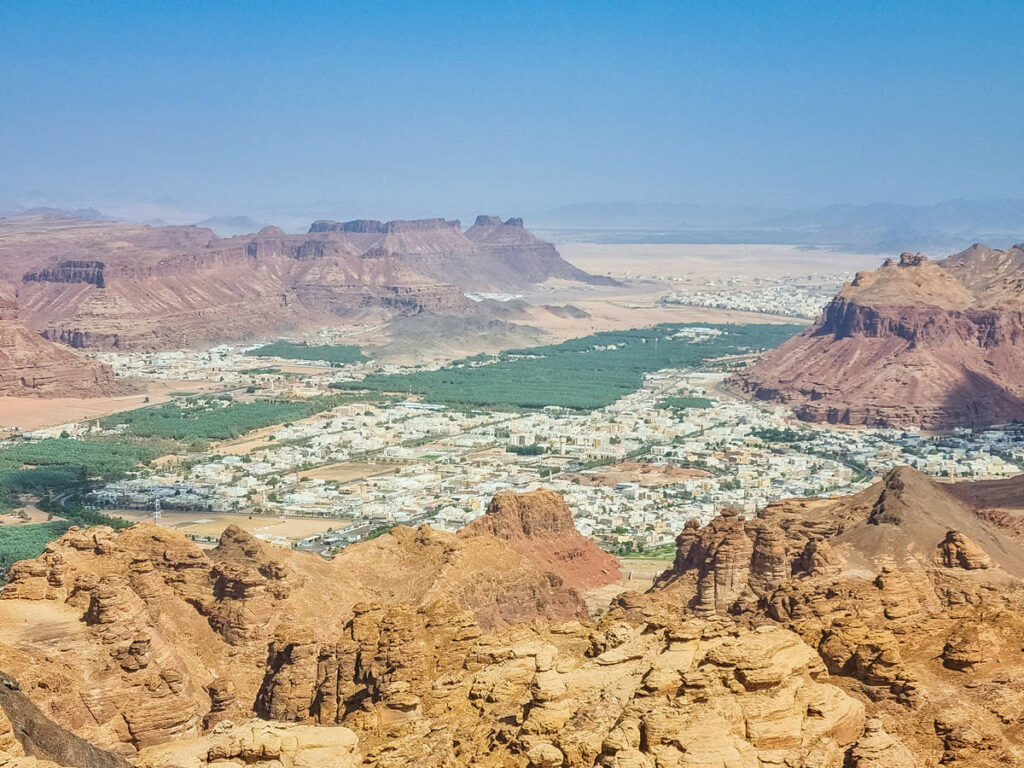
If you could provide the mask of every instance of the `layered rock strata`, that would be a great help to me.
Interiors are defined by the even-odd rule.
[[[811,328],[763,356],[752,368],[731,378],[730,387],[753,398],[792,406],[799,417],[810,421],[877,426],[915,425],[931,430],[958,426],[979,427],[1024,417],[1024,259],[1024,244],[1000,252],[978,244],[961,253],[933,263],[919,254],[903,254],[898,262],[890,259],[876,272],[861,272],[840,291]]]
[[[315,222],[307,234],[289,235],[276,227],[267,227],[254,234],[221,239],[204,227],[160,227],[35,216],[0,218],[0,279],[17,285],[25,326],[51,340],[72,346],[126,349],[161,349],[260,337],[339,322],[339,318],[385,319],[425,314],[466,316],[477,310],[465,291],[517,291],[552,277],[593,283],[602,281],[565,263],[554,247],[529,233],[518,219],[498,224],[489,221],[464,231],[457,220]]]

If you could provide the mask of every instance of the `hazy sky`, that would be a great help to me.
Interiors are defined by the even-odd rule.
[[[164,197],[226,213],[317,201],[352,201],[397,212],[486,210],[507,213],[581,201],[654,201],[795,205],[878,201],[929,202],[955,197],[1021,197],[1024,174],[1024,1],[826,2],[366,2],[40,2],[0,0],[0,199],[155,200]]]

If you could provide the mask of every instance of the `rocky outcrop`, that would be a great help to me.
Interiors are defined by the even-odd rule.
[[[865,731],[851,751],[849,763],[850,768],[921,768],[923,762],[914,756],[906,746],[887,732],[879,718],[869,718],[865,725]]]
[[[674,566],[659,577],[652,592],[632,604],[631,614],[668,603],[696,616],[732,616],[753,626],[771,622],[797,632],[818,654],[836,683],[869,705],[869,714],[885,715],[885,727],[874,721],[850,752],[847,765],[926,765],[931,756],[944,755],[944,764],[995,765],[1020,759],[1024,743],[1012,725],[1023,700],[1024,673],[1017,661],[1007,664],[1007,644],[1024,642],[1024,544],[987,521],[993,503],[1004,504],[1003,515],[1019,514],[1021,503],[1016,484],[944,485],[908,468],[896,468],[870,488],[849,498],[777,502],[747,521],[729,510],[703,527],[690,523],[678,536]],[[922,735],[918,724],[935,720],[935,728]]]
[[[12,758],[11,767],[27,768],[39,761],[75,768],[82,765],[91,768],[129,768],[129,763],[121,757],[98,748],[52,721],[23,693],[17,681],[6,673],[0,672],[0,766],[8,766],[7,758]],[[30,758],[20,761],[16,758]]]
[[[105,528],[73,529],[39,558],[17,564],[0,599],[0,667],[17,672],[23,687],[18,693],[57,727],[140,766],[311,766],[533,768],[636,768],[776,765],[791,768],[881,768],[930,765],[995,766],[1021,764],[1024,746],[1018,723],[1024,707],[1024,601],[1022,545],[976,514],[994,498],[992,488],[955,492],[911,470],[897,469],[852,498],[778,501],[749,520],[730,510],[704,527],[689,523],[677,538],[676,560],[649,593],[622,592],[597,622],[589,620],[576,593],[531,558],[530,539],[572,541],[571,519],[549,494],[502,494],[474,530],[457,535],[408,527],[346,549],[334,561],[268,547],[238,527],[227,530],[216,548],[204,551],[174,532],[143,524],[119,533]],[[9,706],[0,689],[0,764],[28,768],[24,706]],[[965,568],[983,554],[990,559],[986,568]]]
[[[964,623],[954,628],[946,640],[942,653],[943,664],[948,668],[958,670],[967,670],[997,659],[1000,648],[998,636],[993,628],[984,624]]]
[[[491,264],[493,270],[509,275],[505,280],[513,281],[513,272],[520,272],[519,281],[531,283],[542,282],[549,279],[560,279],[600,285],[615,285],[615,281],[605,276],[591,275],[573,266],[561,258],[554,246],[540,239],[525,229],[521,218],[510,218],[503,222],[498,216],[477,216],[473,226],[466,230],[465,236]]]
[[[86,283],[101,288],[105,288],[104,277],[104,263],[97,261],[72,261],[59,262],[55,267],[46,268],[35,272],[28,272],[22,278],[24,282]]]
[[[519,494],[509,491],[498,492],[493,498],[484,515],[471,522],[460,531],[460,537],[491,535],[505,542],[514,550],[540,567],[557,575],[567,587],[585,589],[614,583],[620,580],[621,576],[617,559],[602,550],[591,540],[581,535],[574,526],[572,513],[562,496],[554,491],[540,490]]]
[[[812,421],[881,426],[916,425],[934,430],[958,426],[978,427],[1024,417],[1024,283],[1018,276],[1024,265],[1024,248],[1016,246],[1003,252],[977,246],[939,262],[931,262],[919,254],[904,254],[898,263],[889,259],[878,271],[861,273],[837,295],[810,329],[763,356],[751,369],[732,378],[729,386],[751,397],[791,405],[801,418]]]
[[[436,603],[448,605],[461,622],[452,634],[434,633],[453,649],[483,631],[531,621],[556,622],[587,619],[587,607],[578,593],[494,536],[460,537],[428,528],[399,527],[387,535],[350,547],[332,561],[267,546],[240,528],[228,527],[216,548],[204,551],[178,533],[144,523],[119,533],[104,527],[71,530],[36,559],[14,564],[0,599],[0,665],[19,674],[27,692],[61,724],[102,745],[129,754],[166,741],[191,738],[225,720],[235,720],[253,711],[278,720],[296,720],[330,706],[344,712],[350,703],[345,691],[328,696],[330,679],[352,679],[338,667],[354,662],[338,648],[369,642],[355,629],[393,623],[400,630],[405,615]],[[374,612],[374,620],[363,619],[362,603],[386,605],[392,613]],[[5,616],[27,617],[30,621],[6,621]]]
[[[174,742],[144,750],[136,757],[135,764],[141,768],[205,768],[209,766],[247,766],[251,768],[356,768],[361,764],[357,736],[350,729],[339,727],[324,728],[255,721],[237,725],[226,720],[219,724],[208,735]]]
[[[992,564],[991,558],[978,545],[958,531],[950,530],[939,546],[938,558],[940,563],[947,568],[960,568],[971,570],[991,568]]]
[[[465,291],[515,291],[553,277],[589,282],[593,278],[565,262],[554,248],[515,224],[498,224],[516,237],[475,240],[480,230],[463,232],[458,220],[314,222],[307,234],[289,235],[272,226],[253,234],[221,239],[203,227],[150,227],[121,223],[27,216],[0,221],[0,278],[18,286],[24,324],[51,340],[77,347],[157,349],[269,336],[285,331],[335,323],[341,318],[395,318],[426,314],[467,316],[478,310]]]
[[[376,766],[511,765],[552,766],[717,765],[741,758],[750,761],[778,759],[789,765],[841,765],[844,750],[860,735],[864,707],[824,682],[825,671],[818,657],[793,634],[771,627],[752,633],[727,622],[680,622],[662,614],[650,614],[635,623],[616,611],[596,630],[577,624],[484,636],[467,616],[440,605],[411,612],[364,605],[336,646],[312,654],[320,662],[304,665],[302,696],[280,714],[322,722],[342,722],[359,734],[367,764]],[[290,699],[298,681],[293,677],[281,687]]]

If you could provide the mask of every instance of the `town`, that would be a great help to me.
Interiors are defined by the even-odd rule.
[[[562,492],[576,515],[576,526],[608,550],[624,554],[667,550],[688,519],[706,522],[720,509],[732,506],[748,516],[778,498],[842,495],[864,488],[882,471],[904,463],[938,478],[1001,478],[1020,473],[1024,457],[1019,427],[929,435],[913,430],[843,429],[802,424],[782,407],[766,407],[732,396],[721,386],[728,373],[708,366],[693,370],[663,370],[647,374],[641,388],[606,407],[586,413],[556,407],[516,412],[453,408],[413,398],[354,399],[315,415],[210,446],[206,451],[166,459],[91,491],[88,503],[107,512],[159,517],[175,511],[196,516],[235,515],[329,520],[329,526],[303,537],[263,534],[272,543],[327,553],[400,524],[457,529],[484,512],[489,499],[499,489],[527,490],[543,486]],[[120,370],[143,376],[215,381],[241,398],[259,393],[299,398],[323,395],[340,381],[356,381],[370,370],[402,371],[369,361],[334,368],[322,362],[253,360],[252,347],[221,347],[205,352],[107,355]],[[67,424],[27,434],[22,439],[119,433],[115,420]],[[216,408],[229,401],[210,395],[195,398],[196,406]],[[715,334],[714,329],[690,331],[696,339]]]
[[[748,279],[737,277],[707,280],[700,288],[676,288],[662,300],[666,303],[708,308],[736,310],[781,315],[797,318],[815,319],[841,285],[853,276],[848,273],[836,274],[811,274],[800,276],[786,276],[773,281],[758,278]]]

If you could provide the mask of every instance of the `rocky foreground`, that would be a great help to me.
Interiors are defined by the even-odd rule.
[[[554,493],[500,494],[484,517],[457,535],[409,527],[349,548],[332,561],[269,547],[234,527],[216,548],[204,551],[172,531],[141,524],[118,534],[106,528],[71,531],[38,559],[15,565],[0,605],[0,764],[4,766],[419,766],[662,768],[1007,766],[1024,764],[1024,590],[1024,547],[1014,526],[1024,514],[1022,483],[940,485],[909,469],[898,469],[871,488],[849,499],[781,501],[747,521],[732,513],[680,532],[676,560],[647,594],[622,593],[596,622],[588,617],[577,587],[612,578],[607,556],[573,531],[569,511]]]
[[[792,406],[800,417],[810,421],[873,426],[918,426],[923,428],[980,427],[1024,418],[1024,244],[1003,251],[977,245],[936,263],[919,254],[904,253],[898,262],[889,259],[875,272],[861,272],[835,296],[813,327],[763,356],[751,369],[732,378],[731,387],[754,398]]]

